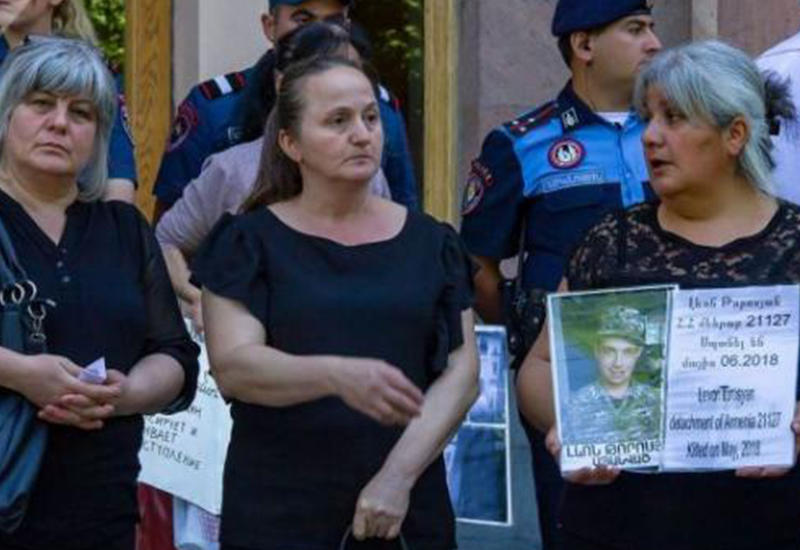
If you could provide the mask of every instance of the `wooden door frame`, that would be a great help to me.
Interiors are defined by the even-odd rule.
[[[125,90],[131,126],[136,146],[135,154],[137,163],[138,177],[137,204],[148,218],[152,217],[155,201],[152,190],[171,125],[172,111],[172,0],[136,0],[125,2],[126,26],[126,37]]]
[[[439,219],[453,223],[457,221],[457,191],[458,127],[457,123],[458,103],[458,51],[457,0],[427,0],[424,4],[424,152],[424,206],[426,211]]]

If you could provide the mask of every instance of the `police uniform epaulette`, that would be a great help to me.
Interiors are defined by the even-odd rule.
[[[240,90],[244,88],[246,84],[246,77],[244,72],[235,72],[224,75],[221,75],[199,84],[199,88],[204,97],[209,100],[215,99]]]
[[[524,135],[531,130],[543,124],[550,119],[551,115],[556,111],[557,105],[556,101],[551,101],[515,119],[504,124],[504,127],[513,135],[518,137]]]

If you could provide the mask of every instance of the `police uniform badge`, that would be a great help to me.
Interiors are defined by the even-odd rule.
[[[561,169],[570,169],[579,165],[582,161],[585,155],[585,150],[582,144],[573,139],[567,138],[555,142],[551,147],[548,153],[548,158],[550,163],[554,168]]]
[[[179,107],[177,115],[173,123],[169,142],[167,148],[167,152],[171,152],[180,146],[192,130],[197,126],[199,119],[196,108],[189,101],[184,101]]]
[[[493,182],[493,178],[489,169],[478,160],[472,162],[465,187],[462,202],[462,215],[467,215],[474,211],[480,204],[484,196],[486,190]]]

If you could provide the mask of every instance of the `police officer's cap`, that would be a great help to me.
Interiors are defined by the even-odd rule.
[[[603,312],[600,318],[599,328],[597,332],[597,337],[617,337],[626,339],[638,345],[644,345],[646,337],[646,323],[644,315],[635,308],[623,306],[612,306]]]
[[[552,23],[552,32],[554,36],[564,36],[573,32],[594,29],[631,15],[650,13],[652,1],[646,0],[559,0],[557,5]]]
[[[294,6],[299,5],[309,0],[269,0],[270,8],[274,8],[279,5],[285,5]],[[352,4],[352,0],[338,0],[342,5],[346,7]]]

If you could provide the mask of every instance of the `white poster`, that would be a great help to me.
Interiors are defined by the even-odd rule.
[[[800,288],[796,285],[687,290],[665,287],[646,287],[557,294],[548,298],[552,374],[559,436],[562,444],[561,471],[604,465],[618,468],[663,471],[721,470],[766,466],[791,466],[795,460],[795,436],[790,427],[795,413],[800,333]]]
[[[222,495],[222,475],[225,457],[230,437],[231,421],[228,405],[224,402],[210,373],[205,345],[201,337],[194,337],[201,350],[199,376],[196,398],[187,410],[173,415],[154,415],[145,417],[143,441],[139,456],[142,468],[139,477],[139,481],[175,495],[196,505],[214,514],[220,514]]]
[[[663,463],[665,469],[733,469],[748,466],[791,466],[794,462],[794,436],[790,427],[794,412],[798,358],[798,314],[800,291],[796,285],[681,291],[676,294],[673,307],[667,386],[668,390],[665,444]]]

